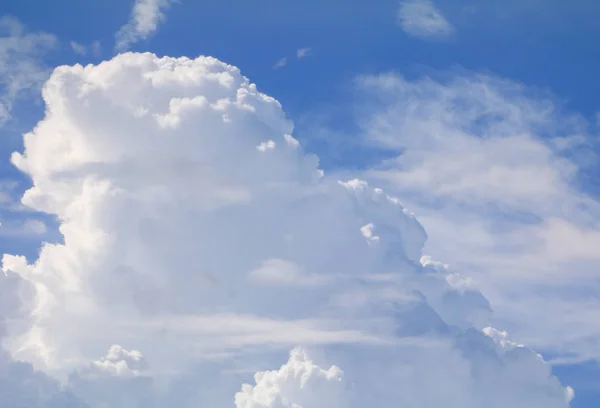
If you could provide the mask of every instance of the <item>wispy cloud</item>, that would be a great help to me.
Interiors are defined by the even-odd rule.
[[[19,98],[39,89],[48,76],[49,71],[42,62],[42,56],[55,47],[57,40],[53,35],[44,33],[29,33],[17,19],[5,17],[0,19],[0,127],[12,117],[13,104]]]
[[[69,44],[73,52],[76,54],[83,56],[90,54],[95,57],[99,57],[101,53],[101,45],[99,41],[95,41],[88,45],[81,44],[72,40]]]
[[[274,64],[273,69],[278,69],[282,68],[286,66],[288,62],[287,58],[284,57],[279,60]]]
[[[453,25],[447,20],[439,9],[429,0],[404,0],[401,4],[398,13],[398,23],[407,34],[413,36],[425,39],[443,39],[452,35],[455,31]]]
[[[590,123],[579,115],[561,111],[559,102],[551,95],[531,90],[521,84],[495,77],[461,72],[445,82],[426,78],[411,82],[396,74],[365,77],[358,81],[368,113],[361,121],[361,126],[370,143],[398,154],[367,173],[367,178],[398,195],[414,211],[428,232],[429,239],[426,250],[438,259],[443,259],[456,269],[469,271],[494,306],[497,325],[506,328],[521,341],[540,349],[575,353],[581,359],[600,356],[588,340],[600,334],[600,325],[590,324],[598,319],[599,302],[584,294],[597,289],[600,236],[600,203],[577,187],[577,176],[588,164],[595,162],[593,140],[587,133]],[[587,319],[573,316],[580,313]]]
[[[85,46],[74,41],[71,41],[70,44],[71,48],[75,53],[80,55],[84,55],[87,53],[87,49]]]
[[[23,220],[0,220],[0,237],[23,238],[44,236],[48,229],[45,223],[38,219],[28,218]]]
[[[165,10],[174,2],[171,0],[136,0],[133,8],[129,22],[120,29],[116,35],[116,47],[117,51],[125,51],[132,45],[142,40],[147,39],[157,31],[159,25],[165,18]]]
[[[295,57],[297,60],[302,59],[307,57],[311,55],[312,53],[312,48],[310,47],[303,47],[305,48],[300,48],[296,50]],[[276,62],[273,67],[275,69],[280,69],[286,66],[290,63],[288,57],[283,57]]]
[[[301,59],[306,57],[310,55],[312,50],[312,48],[308,47],[304,48],[299,48],[296,53],[297,59]]]

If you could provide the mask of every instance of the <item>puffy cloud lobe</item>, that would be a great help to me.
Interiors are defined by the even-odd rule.
[[[133,350],[127,350],[118,345],[112,345],[104,357],[92,362],[89,366],[76,371],[70,374],[68,380],[73,391],[78,398],[89,402],[92,407],[97,407],[126,408],[142,404],[148,407],[156,406],[154,401],[159,397],[153,386],[154,382],[148,372],[148,364],[140,352]]]
[[[138,375],[147,368],[147,364],[141,353],[135,350],[131,351],[124,349],[118,345],[113,345],[109,350],[106,356],[97,361],[92,362],[90,367],[92,370],[111,375],[122,376],[133,376]]]
[[[297,348],[292,351],[288,362],[276,371],[259,372],[254,375],[256,385],[245,384],[241,391],[235,395],[236,408],[276,408],[343,407],[348,403],[342,400],[344,390],[343,373],[338,367],[332,366],[327,369],[323,369],[310,360],[305,350]]]
[[[320,368],[298,350],[281,370],[257,376],[255,387],[244,387],[236,402],[250,407],[271,406],[366,406],[380,400],[382,406],[426,406],[451,401],[458,407],[478,407],[492,396],[514,407],[566,407],[565,392],[540,359],[510,352],[500,357],[491,339],[469,327],[485,328],[490,306],[478,290],[449,278],[450,272],[436,263],[421,261],[426,235],[420,224],[396,199],[358,179],[339,183],[322,174],[315,157],[304,153],[292,135],[293,127],[277,101],[262,93],[233,67],[211,58],[159,58],[151,54],[127,53],[96,66],[58,67],[44,88],[47,115],[25,138],[25,152],[13,154],[13,163],[32,178],[34,184],[21,199],[26,206],[58,216],[64,243],[45,244],[36,263],[12,254],[3,256],[3,270],[34,287],[33,295],[20,300],[31,315],[23,319],[19,334],[10,335],[6,344],[17,356],[47,370],[69,371],[84,361],[93,361],[112,344],[130,344],[139,349],[152,367],[160,367],[163,373],[179,370],[202,357],[252,354],[252,347],[285,346],[298,342],[330,348],[352,384],[360,384],[360,397],[349,403],[340,370]],[[83,369],[70,378],[80,398],[121,408],[147,401],[155,388],[154,373],[142,372],[142,355],[114,346],[106,357],[92,364],[96,370],[109,375],[86,376]],[[514,379],[506,372],[522,363],[533,375]],[[428,391],[449,378],[453,380],[444,390]],[[166,396],[155,406],[172,406]],[[472,366],[486,375],[472,376]],[[233,378],[219,371],[224,383]]]
[[[305,350],[299,349],[292,351],[289,361],[278,370],[255,373],[255,385],[246,384],[236,395],[236,407],[243,408],[278,407],[310,408],[327,407],[362,408],[367,406],[394,407],[409,407],[436,406],[476,408],[483,406],[494,408],[512,406],[520,408],[533,407],[567,407],[572,395],[572,390],[563,388],[551,375],[549,366],[543,364],[536,354],[525,348],[518,348],[499,354],[493,341],[480,332],[471,329],[461,333],[455,334],[450,342],[423,338],[411,344],[380,348],[370,348],[351,346],[342,350],[330,350],[332,356],[352,365],[353,370],[343,370],[334,365],[326,370],[311,360]]]

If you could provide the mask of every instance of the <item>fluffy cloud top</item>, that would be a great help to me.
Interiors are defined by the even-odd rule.
[[[134,350],[130,351],[125,349],[118,345],[112,345],[106,356],[97,361],[92,362],[91,367],[94,370],[111,375],[124,376],[139,375],[141,371],[147,370],[147,363],[140,352]]]
[[[482,331],[492,310],[485,297],[461,277],[421,255],[427,235],[413,215],[394,198],[360,180],[341,182],[322,174],[316,157],[306,154],[292,135],[293,127],[277,101],[259,91],[238,69],[212,58],[159,58],[151,54],[125,53],[101,64],[57,68],[43,90],[47,116],[24,138],[25,152],[12,155],[13,164],[32,178],[33,186],[22,196],[23,205],[57,216],[64,242],[44,244],[35,263],[20,256],[4,255],[2,268],[12,281],[0,281],[1,288],[18,284],[29,289],[7,306],[13,316],[5,343],[14,356],[50,373],[68,374],[74,393],[93,406],[197,406],[232,399],[241,382],[233,363],[259,365],[254,386],[245,386],[236,396],[237,407],[320,407],[409,406],[567,408],[567,392],[552,375],[548,366],[526,347],[502,353]],[[319,350],[345,371],[315,362],[298,348],[280,370],[271,372],[281,349],[297,344]],[[105,359],[95,360],[113,344],[127,344],[141,352],[130,352],[114,345]],[[179,391],[208,384],[217,377],[219,385],[202,388],[202,394]],[[207,360],[220,362],[217,368],[206,376]],[[108,375],[84,375],[90,366]],[[155,370],[138,377],[146,362]]]
[[[449,23],[441,12],[434,4],[431,0],[403,0],[398,11],[398,22],[404,31],[409,35],[425,39],[442,39],[451,36],[454,32],[454,27]]]
[[[346,406],[347,401],[343,401],[343,372],[335,365],[327,369],[323,369],[310,360],[305,350],[296,348],[292,351],[288,362],[276,371],[257,372],[254,377],[256,385],[245,384],[240,392],[236,394],[235,401],[238,408],[263,408],[324,407],[339,407]]]

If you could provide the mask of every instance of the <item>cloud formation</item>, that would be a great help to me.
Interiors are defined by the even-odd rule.
[[[150,38],[157,30],[159,25],[165,18],[165,12],[173,2],[172,0],[135,0],[129,22],[120,29],[115,36],[116,40],[116,51],[126,51],[134,44],[140,41]]]
[[[32,95],[40,88],[49,75],[49,71],[42,62],[41,57],[55,47],[57,40],[53,35],[42,33],[29,33],[21,23],[16,19],[8,17],[0,17],[0,127],[11,118],[14,103],[21,98]]]
[[[323,408],[329,407],[333,408],[347,406],[348,401],[344,400],[343,396],[344,392],[343,373],[338,367],[332,366],[327,369],[323,369],[310,360],[305,350],[298,348],[291,351],[289,361],[277,371],[258,372],[254,376],[256,385],[245,384],[235,397],[236,408],[302,407]]]
[[[397,14],[398,23],[401,27],[408,35],[424,39],[435,40],[443,39],[451,36],[455,30],[453,26],[444,16],[431,0],[403,0]]]
[[[99,65],[57,67],[43,90],[47,116],[24,138],[24,152],[12,154],[12,162],[33,180],[32,187],[21,197],[24,206],[56,216],[64,242],[44,244],[36,261],[17,255],[3,255],[2,270],[13,280],[0,283],[2,289],[16,284],[26,288],[1,313],[12,313],[5,345],[14,357],[28,362],[38,369],[67,378],[74,395],[93,406],[222,406],[235,400],[239,407],[355,407],[438,406],[467,407],[568,408],[568,391],[551,375],[549,366],[527,347],[506,351],[480,330],[489,326],[490,303],[469,281],[422,254],[427,235],[415,217],[395,198],[361,180],[340,181],[322,173],[317,158],[304,152],[279,102],[261,92],[234,67],[212,58],[159,58],[152,54],[124,53]],[[298,348],[280,370],[268,371],[280,365],[281,352],[297,345],[323,357],[320,361]],[[253,385],[239,386],[252,380],[238,373],[257,372]]]
[[[91,45],[87,46],[74,41],[70,41],[70,46],[74,53],[81,56],[85,56],[89,53],[94,57],[99,57],[101,52],[101,45],[99,41],[94,41]]]
[[[301,59],[309,56],[312,50],[312,48],[308,47],[304,48],[299,48],[296,53],[296,55],[297,59]]]
[[[597,160],[593,155],[595,139],[589,132],[590,124],[580,115],[565,111],[553,95],[502,78],[468,72],[453,72],[433,78],[427,77],[411,81],[397,74],[362,77],[357,81],[362,115],[359,122],[368,143],[395,153],[363,175],[371,182],[381,184],[410,203],[429,233],[428,252],[459,270],[467,270],[495,306],[495,323],[505,327],[523,343],[558,354],[567,353],[579,360],[599,356],[588,340],[597,337],[599,328],[593,325],[598,302],[576,295],[596,286],[598,252],[591,250],[600,244],[597,220],[600,213],[600,202],[578,189],[578,176]],[[554,316],[551,323],[541,317],[548,313]]]
[[[288,62],[287,58],[286,59],[285,57],[280,59],[274,64],[273,68],[275,69],[279,69],[282,68],[286,66]]]

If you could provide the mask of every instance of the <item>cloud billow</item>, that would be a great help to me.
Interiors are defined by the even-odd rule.
[[[212,58],[159,58],[152,54],[125,53],[99,65],[57,67],[43,91],[48,114],[24,139],[24,152],[12,155],[13,163],[34,181],[22,198],[23,205],[58,217],[64,243],[45,243],[35,263],[21,256],[4,255],[2,269],[34,289],[15,303],[29,312],[7,337],[7,346],[15,358],[26,360],[42,371],[70,376],[73,393],[93,407],[103,402],[122,408],[150,400],[154,406],[203,406],[210,401],[228,401],[239,408],[407,406],[568,408],[569,392],[551,374],[549,366],[531,350],[495,340],[497,332],[485,329],[492,307],[476,288],[421,253],[427,236],[417,219],[394,198],[360,180],[339,181],[321,172],[317,158],[303,151],[279,102],[259,91],[238,69]],[[210,376],[192,368],[206,365],[218,362]],[[177,391],[190,382],[198,392],[183,395]],[[282,350],[292,349],[288,363],[280,360]],[[205,386],[218,377],[220,386]]]

